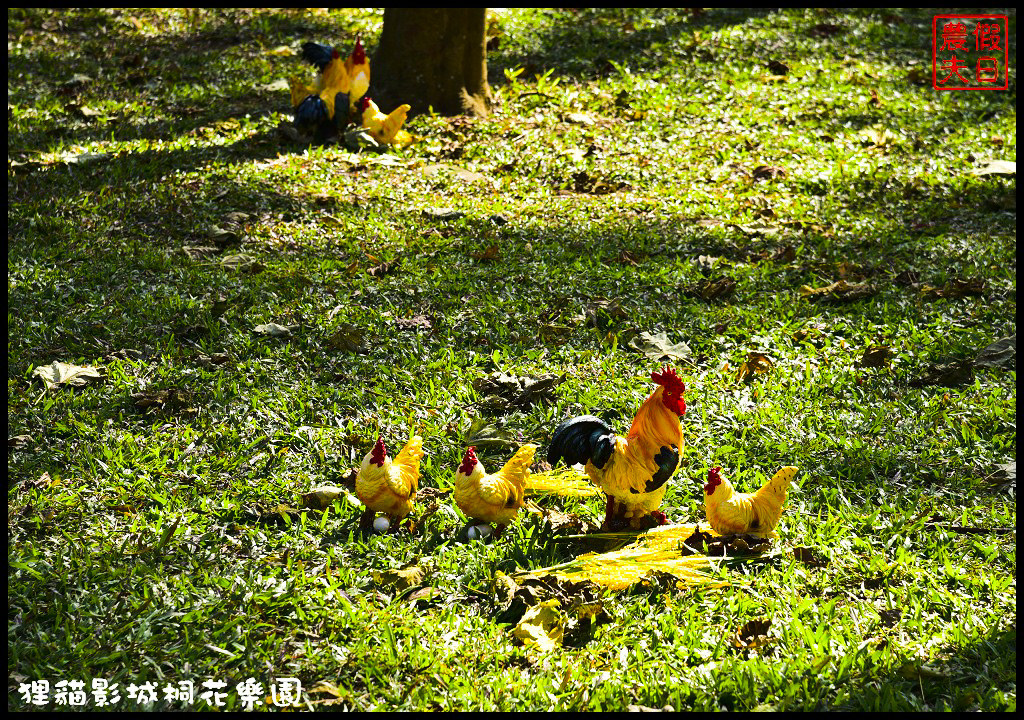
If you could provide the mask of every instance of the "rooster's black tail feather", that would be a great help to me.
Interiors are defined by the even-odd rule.
[[[555,429],[547,455],[547,461],[553,465],[561,458],[569,465],[590,462],[599,469],[604,467],[614,450],[615,436],[611,428],[600,419],[594,416],[581,416],[567,419]]]

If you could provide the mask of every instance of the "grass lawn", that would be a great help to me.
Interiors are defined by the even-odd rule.
[[[300,145],[277,129],[292,116],[285,76],[308,72],[294,52],[307,39],[350,47],[358,30],[373,52],[383,19],[379,12],[8,10],[8,707],[188,708],[270,706],[298,680],[300,707],[399,710],[621,710],[631,706],[685,709],[1014,710],[1016,701],[1016,386],[1014,354],[982,351],[1016,332],[1016,174],[986,172],[991,161],[1016,161],[1015,11],[1009,10],[1010,82],[1007,91],[944,92],[931,87],[932,15],[942,11],[510,10],[497,14],[488,62],[497,106],[488,118],[419,116],[406,125],[419,141],[380,155]],[[614,593],[581,583],[509,584],[512,575],[570,561],[586,548],[565,540],[561,522],[601,520],[603,498],[541,498],[544,515],[523,513],[498,542],[465,542],[449,490],[467,445],[493,470],[526,441],[546,450],[553,428],[570,414],[594,413],[625,432],[665,357],[687,382],[686,447],[662,508],[675,523],[704,520],[702,485],[711,466],[722,465],[740,490],[752,490],[784,464],[801,468],[770,553],[712,571],[722,583],[681,587],[658,577]],[[425,445],[415,531],[365,537],[356,530],[361,508],[346,494],[323,511],[303,508],[301,494],[324,484],[351,488],[351,473],[380,434],[396,449],[416,432]],[[531,606],[555,597],[571,632],[550,652],[521,644],[511,630]],[[561,381],[521,404],[492,391],[500,376]],[[49,389],[34,371],[58,362],[98,371]],[[193,703],[172,692],[191,680]]]

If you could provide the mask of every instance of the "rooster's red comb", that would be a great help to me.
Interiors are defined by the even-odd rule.
[[[462,462],[459,468],[459,470],[462,474],[467,476],[471,474],[478,461],[475,451],[475,446],[472,446],[467,449]]]
[[[371,462],[380,466],[382,466],[387,455],[387,449],[382,437],[379,437],[371,452]]]
[[[366,58],[365,51],[361,42],[361,37],[357,36],[354,48],[352,52],[352,59],[354,64],[361,64],[365,62]]]
[[[656,383],[665,387],[668,392],[680,395],[685,393],[685,385],[676,373],[675,369],[668,365],[666,365],[660,370],[652,372],[651,378]]]
[[[721,468],[716,466],[710,469],[708,473],[707,483],[703,487],[704,491],[707,495],[711,496],[722,483],[722,479],[720,474]]]

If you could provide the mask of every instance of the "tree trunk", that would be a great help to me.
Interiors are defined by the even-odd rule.
[[[491,96],[487,80],[485,22],[486,8],[385,8],[379,45],[371,66],[372,86],[369,93],[383,111],[388,112],[403,102],[412,105],[411,114],[426,112],[432,107],[435,112],[445,115],[471,114],[486,115]]]

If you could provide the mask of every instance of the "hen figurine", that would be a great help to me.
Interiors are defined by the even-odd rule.
[[[395,144],[404,145],[411,136],[401,130],[411,106],[404,103],[387,115],[382,112],[369,96],[363,96],[356,106],[362,114],[361,124],[378,143],[385,144]]]
[[[568,419],[555,429],[547,457],[552,466],[561,458],[568,464],[585,463],[585,471],[592,482],[606,494],[607,504],[603,530],[614,531],[628,525],[631,529],[644,529],[667,522],[667,517],[659,509],[666,490],[666,484],[678,466],[683,443],[680,417],[686,412],[685,386],[673,368],[667,366],[652,373],[652,379],[659,386],[640,407],[626,436],[616,435],[609,426],[597,417],[587,415]]]
[[[477,458],[474,447],[468,448],[456,475],[454,497],[456,504],[471,521],[479,521],[496,524],[494,536],[499,537],[502,531],[515,517],[524,503],[525,487],[537,446],[524,444],[500,471],[487,475],[484,468]]]
[[[394,459],[389,457],[383,439],[379,438],[373,448],[364,458],[356,478],[356,494],[366,507],[358,525],[364,530],[375,529],[384,530],[407,516],[412,510],[418,486],[420,460],[423,456],[422,439],[418,434],[410,440]],[[384,513],[385,518],[376,518],[377,512]]]
[[[761,536],[767,536],[778,523],[789,485],[799,470],[795,466],[786,466],[779,470],[767,483],[754,493],[736,493],[729,481],[721,473],[721,467],[715,467],[709,470],[707,483],[704,487],[705,506],[707,519],[713,530],[720,534],[749,534]]]

